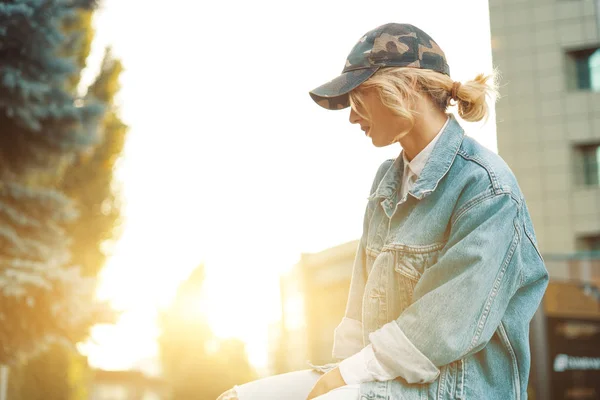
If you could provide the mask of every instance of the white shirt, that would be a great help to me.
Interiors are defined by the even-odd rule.
[[[404,166],[403,177],[400,189],[400,198],[403,199],[407,196],[408,192],[413,188],[415,183],[420,175],[426,164],[426,163],[442,133],[448,124],[450,118],[448,118],[442,128],[429,144],[410,161],[406,157],[405,151],[402,151],[403,162]]]
[[[379,362],[375,356],[375,353],[371,344],[370,344],[357,353],[345,359],[339,364],[340,372],[347,385],[373,381],[384,381],[394,379],[397,377],[385,369]],[[409,191],[413,188],[442,133],[448,124],[449,118],[438,133],[428,145],[409,162],[407,159],[404,151],[402,151],[404,166],[403,176],[400,189],[400,198],[404,200]],[[383,329],[388,330],[390,335],[395,336],[405,335],[395,323],[386,324]],[[351,321],[345,318],[347,323],[354,323],[353,330],[357,333],[362,331],[362,325],[357,321]]]

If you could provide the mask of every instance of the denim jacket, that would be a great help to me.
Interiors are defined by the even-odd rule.
[[[465,135],[457,121],[451,117],[416,183],[404,200],[397,198],[403,171],[402,157],[384,162],[377,172],[365,212],[363,232],[355,259],[345,317],[335,331],[333,356],[343,360],[371,343],[378,362],[399,378],[391,380],[361,383],[361,398],[398,400],[427,399],[526,399],[530,366],[529,323],[540,303],[548,282],[548,274],[538,249],[531,220],[522,193],[512,172],[500,157]]]

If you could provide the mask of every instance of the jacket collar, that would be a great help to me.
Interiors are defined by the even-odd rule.
[[[464,131],[458,123],[451,113],[449,122],[443,131],[414,186],[408,193],[420,200],[434,191],[443,177],[445,176],[452,165],[457,154],[461,146],[464,136]],[[398,189],[398,186],[402,180],[404,166],[403,157],[399,156],[385,174],[377,188],[370,199],[380,198],[391,199]]]

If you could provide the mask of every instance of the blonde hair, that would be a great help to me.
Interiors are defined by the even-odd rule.
[[[387,107],[395,114],[407,120],[410,126],[408,130],[399,134],[394,141],[410,131],[414,125],[417,112],[414,108],[415,100],[425,94],[444,113],[451,105],[453,87],[456,83],[448,76],[431,70],[406,67],[389,67],[381,69],[356,89],[352,90],[349,95],[351,107],[363,118],[369,118],[363,112],[368,113],[361,96],[361,91],[370,88],[375,88],[383,105]],[[459,116],[466,121],[479,121],[489,116],[489,108],[486,98],[494,99],[498,97],[496,77],[496,73],[489,75],[479,74],[474,79],[458,85],[455,99]]]

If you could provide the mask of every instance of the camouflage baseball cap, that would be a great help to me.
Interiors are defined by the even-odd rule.
[[[341,75],[309,92],[312,99],[322,107],[332,110],[342,109],[349,106],[348,93],[368,79],[382,67],[409,67],[433,70],[443,74],[449,75],[449,68],[444,53],[435,41],[427,34],[415,26],[408,24],[389,23],[381,26],[365,34],[353,48],[347,58],[346,63]]]

